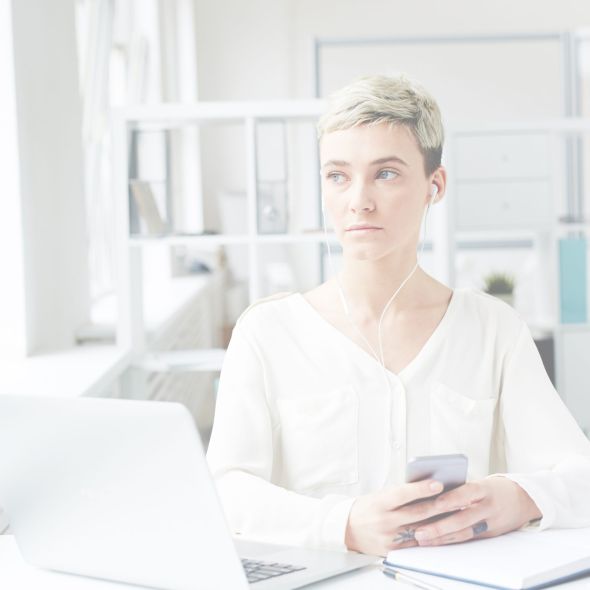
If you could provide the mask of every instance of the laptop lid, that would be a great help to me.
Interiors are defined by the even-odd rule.
[[[217,585],[211,587],[239,589],[248,586],[207,467],[201,442],[189,412],[180,404],[167,402],[80,398],[53,398],[0,395],[0,503],[8,514],[12,531],[25,559],[34,565],[55,570],[176,590],[194,589],[201,580],[217,580]]]

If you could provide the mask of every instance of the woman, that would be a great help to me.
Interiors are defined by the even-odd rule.
[[[452,543],[499,535],[518,528],[590,526],[590,445],[551,385],[526,325],[510,306],[472,289],[449,289],[418,267],[416,253],[423,213],[445,195],[446,173],[441,164],[443,129],[437,103],[420,87],[401,77],[376,76],[359,80],[333,95],[319,126],[323,202],[344,252],[341,273],[309,292],[274,296],[253,305],[242,315],[233,333],[220,380],[214,428],[207,456],[233,532],[261,541],[353,550],[382,556],[394,548]],[[405,466],[410,457],[464,452],[469,458],[468,483],[442,495],[440,482],[404,483]],[[453,510],[457,512],[429,524],[420,521]],[[421,497],[427,500],[403,506]]]

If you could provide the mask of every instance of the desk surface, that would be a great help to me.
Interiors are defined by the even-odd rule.
[[[140,587],[42,570],[28,565],[23,560],[12,535],[2,535],[0,539],[0,588],[10,588],[10,590],[65,590],[126,590],[133,589],[140,590]],[[378,565],[370,565],[362,569],[305,587],[314,590],[354,590],[362,589],[396,590],[416,590],[416,587],[397,582],[383,575]],[[466,590],[483,589],[479,586],[429,577],[429,581],[443,590]],[[590,588],[590,577],[552,587],[560,590],[581,590]]]

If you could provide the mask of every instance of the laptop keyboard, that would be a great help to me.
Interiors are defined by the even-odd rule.
[[[305,567],[286,564],[274,563],[248,559],[242,559],[242,565],[246,573],[247,579],[250,584],[271,578],[306,569]]]

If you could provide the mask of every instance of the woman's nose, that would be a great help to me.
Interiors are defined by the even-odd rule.
[[[352,188],[352,192],[349,205],[351,210],[354,212],[364,211],[362,212],[369,212],[375,210],[375,204],[370,194],[370,190],[363,182],[359,182],[354,186]]]

